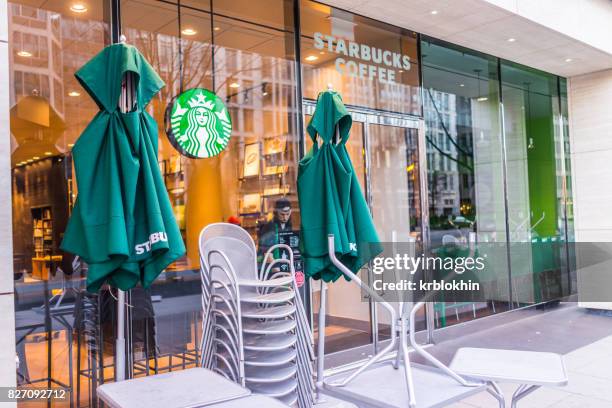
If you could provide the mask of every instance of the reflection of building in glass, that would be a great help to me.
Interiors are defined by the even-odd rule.
[[[11,75],[13,85],[10,94],[10,101],[11,107],[23,96],[37,95],[48,100],[50,105],[63,117],[63,77],[61,47],[60,15],[55,13],[33,8],[24,5],[9,3],[10,41],[12,45],[11,62]]]
[[[74,78],[74,72],[104,46],[105,25],[101,22],[64,16],[58,13],[9,2],[8,13],[10,45],[10,76],[12,85],[9,89],[11,112],[11,139],[13,175],[12,179],[15,270],[21,272],[28,271],[40,278],[56,273],[56,269],[60,268],[68,274],[72,270],[70,259],[59,252],[59,245],[68,216],[71,199],[71,162],[65,158],[80,133],[97,110],[94,104]]]
[[[50,150],[53,154],[64,153],[69,149],[96,111],[95,105],[81,88],[74,77],[74,72],[104,46],[105,26],[103,22],[64,16],[54,12],[19,4],[9,3],[9,33],[12,49],[10,55],[10,74],[13,85],[10,91],[10,103],[13,107],[25,96],[40,96],[63,123],[63,132],[54,132],[51,146],[45,146],[43,152]],[[14,164],[32,158],[18,155],[13,157]],[[18,136],[14,134],[17,143],[21,144]]]
[[[431,148],[427,152],[429,196],[429,203],[432,215],[438,216],[449,215],[459,215],[460,209],[460,198],[464,197],[462,193],[470,179],[463,179],[458,170],[459,151],[456,145],[452,143],[451,138],[460,146],[465,146],[465,140],[471,138],[471,127],[469,123],[459,123],[465,120],[469,120],[469,116],[459,114],[458,110],[463,106],[461,102],[462,98],[455,95],[431,89],[426,91],[424,102],[424,117],[426,125],[426,138]]]

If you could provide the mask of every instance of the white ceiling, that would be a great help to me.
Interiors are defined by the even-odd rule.
[[[321,0],[327,4],[382,21],[496,56],[566,77],[612,68],[612,54],[606,52],[505,9],[492,4],[487,0]],[[576,15],[577,19],[589,17]],[[515,38],[514,42],[506,41],[510,38]],[[435,16],[430,12],[437,10]],[[569,57],[572,61],[566,62]]]

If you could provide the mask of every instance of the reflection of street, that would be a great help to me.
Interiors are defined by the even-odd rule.
[[[460,229],[432,230],[430,232],[430,236],[431,248],[435,248],[441,246],[443,241],[443,236],[448,235],[452,236],[461,242],[464,240],[467,242],[469,234],[472,230],[468,228],[462,228]]]

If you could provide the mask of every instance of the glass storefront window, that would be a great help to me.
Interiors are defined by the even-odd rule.
[[[417,36],[414,32],[388,25],[312,1],[303,1],[301,9],[301,53],[303,68],[304,98],[316,99],[319,92],[326,89],[329,84],[343,95],[343,100],[347,104],[389,111],[420,115],[419,71],[417,53]]]
[[[164,272],[149,291],[132,290],[133,305],[132,324],[134,372],[149,372],[149,359],[155,362],[156,371],[173,370],[177,360],[181,368],[193,366],[197,359],[199,335],[200,286],[198,238],[203,227],[215,222],[231,222],[239,224],[251,234],[260,252],[299,230],[299,214],[295,185],[299,140],[296,124],[296,101],[293,26],[291,2],[280,0],[269,1],[268,8],[254,7],[252,2],[214,1],[212,11],[209,3],[192,1],[178,4],[153,1],[144,3],[122,0],[122,30],[130,43],[136,46],[148,59],[167,85],[149,107],[159,126],[159,163],[187,249],[187,255]],[[165,132],[164,114],[171,101],[182,92],[195,87],[209,89],[222,99],[230,113],[233,129],[229,145],[217,156],[205,159],[194,159],[181,155],[169,142]],[[143,13],[156,18],[142,18]]]
[[[502,60],[501,69],[508,173],[513,175],[507,178],[509,219],[511,238],[512,300],[516,306],[554,300],[569,294],[568,263],[565,211],[565,199],[567,190],[565,166],[569,164],[565,156],[566,144],[564,137],[566,131],[561,108],[558,81],[556,76],[508,62]]]
[[[72,205],[76,187],[72,175],[71,148],[80,134],[99,109],[74,78],[74,72],[108,43],[108,26],[103,19],[103,1],[90,1],[82,13],[73,12],[65,2],[39,3],[16,1],[8,2],[10,88],[10,120],[13,227],[13,262],[15,293],[16,346],[19,363],[17,370],[17,382],[19,386],[71,388],[75,398],[86,404],[91,385],[77,371],[86,367],[78,357],[85,353],[84,338],[77,328],[84,303],[76,301],[84,286],[84,272],[73,256],[60,252],[59,247]],[[75,386],[81,381],[78,396]]]
[[[489,257],[486,271],[478,276],[482,283],[484,301],[470,302],[464,300],[442,299],[435,304],[435,321],[438,326],[457,323],[466,319],[506,310],[508,306],[508,270],[505,251],[506,229],[504,207],[503,168],[499,108],[499,82],[496,58],[431,39],[424,39],[421,43],[423,74],[424,112],[427,157],[430,230],[430,242],[433,252],[441,254],[446,245],[458,244],[473,247],[478,243],[483,243],[480,256],[485,247],[494,252]],[[499,247],[491,243],[502,243]]]

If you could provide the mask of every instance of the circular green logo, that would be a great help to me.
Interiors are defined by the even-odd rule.
[[[219,97],[212,92],[202,88],[194,88],[184,92],[175,98],[168,107],[165,117],[166,127],[166,132],[173,146],[184,155],[194,158],[206,158],[213,157],[221,153],[228,145],[232,129],[231,119],[227,109]]]

